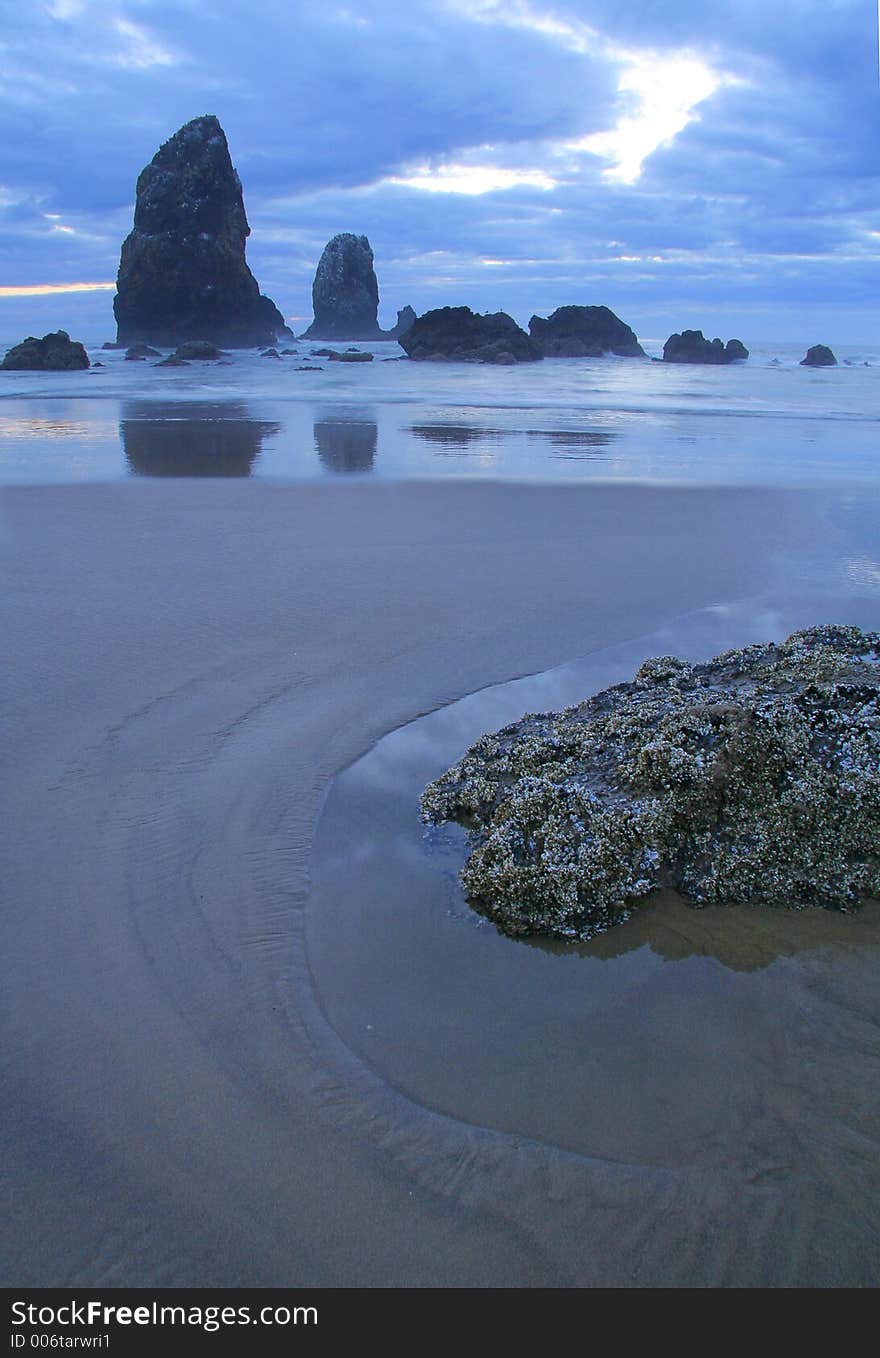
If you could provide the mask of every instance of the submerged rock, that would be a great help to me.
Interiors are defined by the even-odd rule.
[[[543,358],[540,348],[505,312],[478,315],[466,307],[446,307],[430,311],[419,317],[398,341],[411,359],[420,360],[482,362],[508,364],[516,362],[533,362]]]
[[[850,910],[862,896],[880,894],[880,634],[846,626],[822,626],[795,633],[780,645],[753,645],[693,666],[668,655],[645,662],[631,683],[619,685],[561,713],[534,714],[479,740],[459,763],[428,787],[422,797],[422,818],[431,823],[454,819],[471,829],[472,851],[461,877],[470,902],[508,934],[544,933],[585,939],[626,919],[634,905],[659,886],[673,886],[695,906],[759,902]]]
[[[0,367],[6,370],[22,370],[53,371],[89,369],[90,362],[84,346],[80,342],[71,341],[67,332],[61,330],[44,335],[41,339],[30,336],[7,352]]]
[[[382,335],[377,320],[379,296],[372,249],[366,236],[357,236],[351,233],[340,233],[333,237],[325,247],[317,267],[312,289],[314,320],[303,338],[344,339],[379,339]]]
[[[827,346],[819,344],[809,348],[805,356],[800,362],[800,366],[832,366],[837,364],[837,360],[832,350]]]
[[[605,306],[573,306],[560,307],[546,319],[534,315],[529,322],[529,332],[545,357],[601,357],[609,353],[623,357],[645,357],[644,352],[631,328]]]
[[[709,364],[727,364],[748,359],[749,352],[739,339],[730,339],[725,346],[719,337],[711,340],[705,338],[701,330],[688,330],[673,335],[665,342],[662,361],[670,363]]]
[[[169,347],[189,339],[205,339],[235,348],[272,344],[278,335],[290,333],[272,300],[262,295],[245,259],[246,240],[250,233],[243,203],[241,183],[231,160],[225,135],[217,118],[210,115],[191,120],[165,142],[138,178],[133,231],[123,243],[114,306],[120,345],[138,340]]]

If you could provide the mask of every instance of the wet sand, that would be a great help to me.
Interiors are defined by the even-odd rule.
[[[393,1087],[341,1039],[324,1015],[309,968],[303,930],[315,825],[332,777],[394,727],[473,690],[642,634],[689,610],[766,590],[780,556],[822,536],[815,498],[795,493],[437,484],[279,487],[251,482],[161,482],[7,490],[0,502],[4,727],[0,825],[3,891],[0,1281],[7,1285],[829,1285],[875,1281],[880,1252],[865,1166],[878,1129],[867,1115],[841,1138],[819,1115],[807,1132],[833,1173],[815,1178],[773,1148],[762,1161],[655,1164],[569,1150],[431,1110]],[[864,1063],[877,1065],[877,1022],[869,977],[843,997]]]

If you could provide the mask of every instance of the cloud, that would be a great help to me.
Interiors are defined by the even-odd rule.
[[[448,193],[478,196],[523,185],[544,190],[554,189],[558,181],[542,170],[506,168],[489,163],[478,164],[448,163],[433,165],[425,164],[407,169],[399,175],[389,176],[379,183],[395,185],[436,193]]]
[[[876,157],[878,103],[876,14],[860,0],[743,0],[724,8],[696,0],[561,0],[370,0],[321,8],[239,0],[54,0],[9,12],[4,21],[6,80],[1,90],[0,205],[5,287],[76,286],[76,280],[113,278],[121,240],[130,228],[136,175],[175,128],[200,112],[218,113],[242,178],[252,232],[248,257],[261,284],[286,312],[306,314],[314,265],[329,235],[346,228],[369,234],[376,255],[384,308],[460,301],[527,314],[569,301],[600,301],[668,313],[703,299],[707,310],[792,303],[862,306],[874,327],[880,194]]]
[[[26,297],[49,296],[60,294],[115,291],[116,286],[115,282],[73,282],[64,284],[36,284],[10,285],[0,286],[0,297]]]

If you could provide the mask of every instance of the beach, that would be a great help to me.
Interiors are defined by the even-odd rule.
[[[697,610],[752,596],[794,604],[818,597],[835,615],[872,626],[872,590],[821,565],[830,540],[835,561],[858,561],[866,546],[827,528],[829,497],[792,489],[410,482],[268,484],[253,480],[150,480],[5,488],[0,499],[5,732],[0,841],[4,866],[2,1201],[0,1276],[6,1286],[747,1286],[864,1285],[876,1279],[880,1242],[865,1196],[876,1192],[876,1106],[867,1099],[842,1128],[834,1099],[813,1130],[823,1146],[753,1157],[729,1164],[665,1165],[573,1150],[450,1115],[412,1099],[370,1067],[328,1021],[305,945],[314,833],[334,777],[392,729],[476,690],[650,634]],[[857,1076],[875,1069],[878,1050],[871,975],[863,970],[858,987],[835,1001],[852,1026]]]

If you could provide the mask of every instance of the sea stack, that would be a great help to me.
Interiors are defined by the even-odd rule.
[[[547,320],[534,314],[529,323],[530,336],[546,357],[602,357],[608,354],[624,357],[646,357],[634,332],[606,306],[586,306],[572,305],[557,308]]]
[[[206,340],[225,347],[265,346],[290,333],[279,310],[263,295],[245,260],[246,240],[250,233],[243,203],[241,183],[231,161],[226,137],[216,116],[206,115],[188,122],[164,143],[137,180],[134,228],[123,244],[114,307],[118,330],[117,344],[143,342],[170,347],[189,340]]]
[[[662,361],[667,363],[688,364],[708,364],[723,365],[748,360],[749,350],[737,339],[729,339],[725,345],[720,338],[709,339],[704,336],[701,330],[686,330],[669,336],[664,346]]]
[[[800,365],[816,367],[823,366],[835,366],[837,362],[836,356],[828,346],[818,344],[809,348],[804,358],[800,361]]]
[[[421,361],[483,362],[504,365],[542,360],[543,354],[537,345],[506,312],[478,315],[466,307],[446,307],[430,311],[419,317],[398,341],[410,359]]]
[[[383,333],[385,338],[392,339],[398,339],[410,329],[417,319],[417,314],[411,306],[408,305],[403,308],[398,310],[398,315],[396,324],[388,330]]]
[[[333,237],[325,247],[317,267],[312,289],[314,321],[303,337],[308,339],[367,340],[384,338],[377,319],[379,296],[372,249],[366,236],[357,236],[351,233],[340,233]]]

